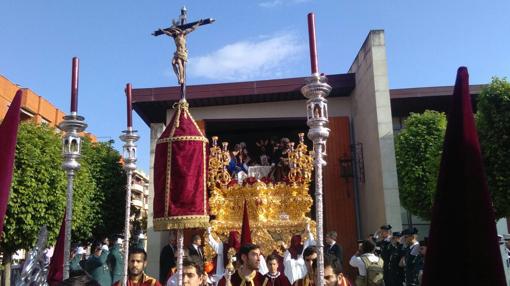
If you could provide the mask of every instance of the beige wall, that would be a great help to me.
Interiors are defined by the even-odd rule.
[[[203,107],[191,108],[191,114],[195,120],[206,119],[256,118],[275,118],[298,117],[306,118],[306,98],[303,97],[303,100],[299,100],[279,102],[255,103],[251,104],[233,105]],[[328,98],[328,111],[330,117],[337,116],[349,116],[350,112],[350,98],[337,98]],[[167,121],[169,121],[173,113],[172,109],[167,110]]]
[[[352,113],[355,141],[363,144],[363,149],[365,173],[365,183],[360,186],[361,233],[363,237],[377,230],[380,225],[388,223],[397,229],[401,228],[400,204],[398,190],[390,100],[387,70],[386,54],[383,31],[378,30],[370,32],[349,71],[356,73],[356,87],[352,94]]]
[[[156,141],[164,130],[165,125],[161,124],[151,124],[150,141],[150,162],[149,177],[152,178],[149,183],[149,196],[148,200],[149,204],[147,226],[147,245],[148,263],[146,271],[147,274],[156,278],[159,278],[159,257],[161,249],[164,247],[168,240],[168,234],[164,232],[158,232],[154,231],[153,222],[154,178],[154,158]]]

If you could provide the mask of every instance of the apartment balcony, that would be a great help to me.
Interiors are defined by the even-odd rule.
[[[134,183],[134,184],[131,185],[131,188],[132,192],[143,194],[144,193],[144,189],[142,185]]]
[[[132,199],[131,201],[131,205],[137,208],[143,208],[144,206],[144,204],[142,200],[136,199]]]

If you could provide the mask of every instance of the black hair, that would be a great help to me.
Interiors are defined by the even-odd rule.
[[[362,249],[362,254],[367,253],[372,253],[374,250],[376,246],[374,242],[370,240],[365,240],[362,242],[361,251]]]
[[[82,285],[89,286],[101,286],[100,284],[84,271],[80,270],[81,271],[72,271],[71,273],[71,277],[62,281],[57,285],[61,286],[84,286]]]
[[[331,267],[335,275],[339,275],[341,272],[341,266],[340,262],[337,257],[332,255],[327,254],[325,255],[324,256],[324,268]]]
[[[91,251],[94,252],[99,248],[101,248],[102,244],[102,242],[97,240],[94,240],[91,246]]]
[[[184,258],[183,261],[183,268],[188,267],[194,267],[196,270],[197,275],[200,276],[204,274],[204,272],[205,274],[203,261],[202,261],[196,256],[192,256]]]
[[[275,254],[271,254],[267,256],[266,261],[268,263],[271,261],[276,260],[278,263],[278,258]]]
[[[201,239],[201,236],[198,234],[196,234],[192,236],[192,242],[194,242],[198,239]]]
[[[147,255],[146,251],[142,248],[134,247],[136,248],[131,248],[129,251],[129,258],[131,255],[138,254],[143,254],[144,260],[145,262],[147,259]]]
[[[303,258],[305,258],[309,256],[314,254],[318,254],[318,251],[316,247],[314,246],[309,246],[304,250],[303,254]]]
[[[241,258],[243,254],[246,255],[248,255],[250,251],[257,249],[261,249],[260,248],[258,245],[250,243],[247,243],[242,246],[239,251],[238,257],[241,263],[242,263],[242,259]]]

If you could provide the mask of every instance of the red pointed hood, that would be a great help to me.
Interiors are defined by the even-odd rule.
[[[4,221],[7,209],[14,167],[14,163],[18,128],[20,120],[20,111],[22,95],[22,90],[18,90],[5,116],[3,121],[0,125],[0,234],[2,233],[4,225]]]
[[[241,240],[241,246],[242,246],[248,243],[252,243],[250,226],[249,225],[249,220],[248,209],[246,201],[244,202],[243,219],[242,223]]]
[[[449,277],[457,285],[506,285],[501,256],[499,248],[495,221],[495,217],[484,171],[471,103],[471,97],[469,92],[468,73],[467,68],[461,67],[458,71],[444,142],[436,195],[434,203],[423,277],[423,285],[444,285],[445,277]],[[477,230],[455,241],[455,262],[448,258],[452,250],[452,242],[444,238],[455,237],[469,229]]]

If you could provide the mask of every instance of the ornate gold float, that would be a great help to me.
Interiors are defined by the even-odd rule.
[[[272,183],[267,180],[248,177],[242,183],[232,179],[227,169],[230,158],[228,150],[228,143],[223,142],[221,148],[218,144],[218,137],[212,137],[212,146],[210,150],[208,173],[208,187],[211,193],[209,201],[210,213],[214,218],[211,222],[211,233],[215,239],[225,241],[230,231],[235,230],[241,231],[244,200],[247,202],[252,241],[260,246],[263,253],[267,255],[275,250],[281,254],[281,245],[289,243],[293,234],[302,234],[307,239],[305,232],[307,224],[315,232],[315,223],[309,216],[310,211],[313,201],[309,193],[309,188],[313,166],[313,151],[309,151],[304,141],[304,134],[300,132],[298,145],[294,148],[294,144],[290,143],[288,181]],[[206,242],[206,255],[210,258],[216,255]]]

